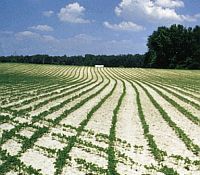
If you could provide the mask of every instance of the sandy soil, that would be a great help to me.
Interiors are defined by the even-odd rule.
[[[11,172],[6,173],[6,175],[19,175],[19,173],[14,171],[9,171]]]
[[[193,123],[188,119],[174,107],[165,100],[154,91],[146,86],[145,86],[151,94],[156,100],[157,101],[159,101],[159,103],[161,106],[168,114],[171,118],[177,125],[178,127],[182,128],[187,135],[192,139],[195,144],[200,145],[200,127],[196,125]]]
[[[82,132],[81,136],[79,138],[84,141],[88,142],[92,142],[91,143],[105,149],[108,147],[108,143],[101,140],[98,140],[98,137],[94,135],[90,135],[86,132]]]
[[[131,158],[136,162],[140,164],[145,164],[149,165],[151,164],[155,164],[154,158],[152,156],[148,149],[148,146],[143,134],[142,126],[141,125],[137,110],[136,98],[135,97],[136,95],[133,88],[132,87],[129,83],[126,83],[126,95],[119,112],[118,119],[116,127],[116,137],[126,141],[131,144],[131,148],[129,149],[123,148],[119,145],[116,145],[116,148],[127,155],[127,156]],[[136,151],[134,146],[142,146],[142,151]],[[119,172],[123,172],[123,166],[118,166],[118,168]],[[134,171],[130,171],[130,173],[126,172],[126,174],[134,173],[132,172]],[[137,171],[136,171],[135,173],[141,173]]]
[[[42,112],[47,110],[54,106],[58,105],[63,102],[71,98],[76,95],[77,95],[83,91],[88,89],[92,87],[93,86],[95,85],[93,84],[83,89],[79,90],[79,91],[66,96],[53,101],[48,103],[48,104],[43,106],[38,109],[35,110],[30,113],[31,116],[35,116],[41,113]],[[62,113],[65,108],[68,107],[68,108],[70,107],[70,103],[67,104],[67,105],[60,109],[60,113]],[[49,116],[49,118],[53,119],[50,117],[52,117],[56,115],[52,114],[53,116]],[[72,89],[69,90],[72,91]],[[77,86],[76,89],[78,88]]]
[[[63,171],[61,175],[85,175],[85,172],[81,171],[79,171],[77,167],[79,166],[78,165],[71,167],[72,166],[68,166],[64,167]]]
[[[87,117],[88,112],[106,96],[110,92],[114,85],[114,80],[99,94],[85,103],[84,105],[64,118],[58,125],[54,126],[46,119],[54,119],[60,116],[64,110],[69,109],[87,97],[100,89],[109,81],[106,77],[103,83],[86,94],[64,106],[51,114],[48,115],[42,120],[33,124],[33,128],[29,126],[20,130],[17,134],[19,135],[14,136],[1,145],[2,150],[6,150],[11,156],[18,155],[18,158],[27,166],[31,166],[35,169],[41,169],[42,175],[54,175],[55,171],[55,164],[57,157],[56,150],[65,148],[68,143],[67,139],[63,139],[58,136],[60,134],[66,137],[77,135],[77,129],[82,121]],[[115,152],[115,157],[117,161],[116,170],[122,175],[140,175],[144,174],[155,175],[163,175],[163,173],[155,172],[159,170],[151,170],[146,167],[153,165],[158,169],[160,165],[154,159],[147,141],[143,134],[143,128],[139,117],[136,99],[136,93],[129,82],[125,82],[126,88],[126,95],[123,100],[117,117],[116,130],[116,135],[117,139],[114,146]],[[112,79],[109,72],[113,72],[117,76],[122,74],[128,78],[133,77],[133,80],[137,78],[150,81],[151,80],[156,82],[156,76],[169,79],[170,77],[175,78],[179,76],[183,77],[185,76],[188,81],[192,74],[188,76],[186,71],[177,71],[140,69],[108,68],[98,69],[90,67],[35,65],[26,65],[20,64],[14,69],[9,69],[8,72],[13,73],[22,73],[28,75],[48,76],[59,81],[68,82],[67,78],[75,76],[78,80],[82,81],[86,76],[86,71],[89,75],[87,81],[94,75],[91,81],[95,81],[95,77],[99,77],[97,82],[75,93],[53,101],[33,111],[29,112],[30,116],[17,116],[9,114],[12,119],[6,123],[0,124],[0,138],[2,135],[3,131],[9,131],[20,123],[27,123],[31,124],[33,116],[37,115],[59,104],[77,94],[92,87],[96,84],[101,81],[100,75],[105,74]],[[114,92],[93,115],[79,137],[70,152],[71,160],[68,159],[63,169],[62,175],[85,175],[90,172],[87,168],[81,170],[82,164],[78,164],[77,159],[83,159],[88,163],[92,163],[101,168],[108,169],[108,155],[107,150],[109,143],[109,137],[113,113],[123,89],[122,82],[118,79],[117,86]],[[194,160],[199,160],[199,158],[189,151],[182,140],[178,137],[174,131],[162,117],[158,110],[154,106],[143,90],[135,82],[134,84],[139,92],[142,107],[146,121],[149,126],[149,131],[152,135],[159,149],[168,152],[162,164],[177,170],[180,175],[199,175],[200,171],[197,166],[193,165],[188,166],[182,161],[171,157],[172,154],[177,155]],[[175,108],[148,86],[143,85],[167,113],[170,117],[187,135],[195,144],[200,145],[200,127],[194,124]],[[21,154],[21,149],[23,141],[23,137],[18,137],[20,135],[26,137],[27,139],[31,137],[35,131],[34,126],[45,126],[49,127],[49,131],[34,142],[33,146]],[[198,91],[193,93],[192,86],[188,85],[188,90],[173,86],[174,90],[170,86],[166,88],[194,102],[199,104],[199,100],[188,95],[184,95],[177,91],[179,89],[200,98]],[[162,92],[199,118],[199,110],[159,88]],[[29,84],[28,83],[12,85],[16,93],[23,92],[24,88],[34,87],[33,83]],[[57,95],[53,95],[36,101],[32,103],[18,108],[22,109],[36,104]],[[59,87],[52,92],[62,93],[58,82],[52,80],[50,87],[55,85]],[[4,174],[9,175],[18,174],[17,170],[10,169]],[[8,88],[12,88],[10,84],[0,87],[1,91],[8,92]],[[34,96],[7,104],[12,105],[20,103],[24,100],[32,98]],[[34,85],[40,87],[46,87],[42,82]],[[65,91],[67,92],[79,87],[80,81],[75,88]],[[0,160],[1,165],[7,160]],[[0,116],[8,114],[0,112]],[[200,86],[197,83],[194,88]],[[195,79],[198,72],[195,72]],[[81,68],[80,75],[78,73]],[[43,94],[48,94],[48,91]]]
[[[69,128],[64,127],[60,126],[58,126],[53,128],[49,131],[52,135],[53,133],[56,134],[61,134],[68,137],[68,136],[72,136],[76,135],[76,131]]]
[[[190,104],[189,104],[185,102],[184,102],[178,98],[167,92],[161,88],[157,87],[153,85],[155,87],[164,94],[166,95],[170,98],[176,102],[185,109],[190,112],[195,116],[199,117],[200,120],[200,118],[199,113],[200,115],[200,110],[197,109]],[[199,104],[200,102],[197,102],[196,100],[196,104]],[[188,99],[189,99],[189,97],[185,97]],[[182,95],[183,97],[185,96],[183,95]],[[193,101],[195,101],[194,99]]]
[[[31,123],[31,119],[26,117],[27,118],[21,117],[17,117],[13,119],[15,120],[13,121],[18,122],[22,124],[23,123]]]
[[[22,150],[21,149],[22,144],[17,142],[18,141],[16,141],[12,139],[8,140],[4,145],[3,143],[2,148],[3,150],[7,150],[8,153],[13,156],[18,154],[18,152]]]
[[[52,138],[51,135],[47,134],[45,135],[39,139],[38,140],[35,144],[36,145],[52,149],[63,149],[66,145]]]
[[[79,148],[75,147],[71,150],[70,155],[71,156],[74,158],[72,159],[79,158],[86,160],[87,162],[91,162],[98,165],[99,166],[106,169],[107,167],[107,161],[106,159],[95,154],[90,153],[83,150]]]
[[[3,132],[4,131],[8,131],[12,129],[13,128],[15,127],[11,124],[9,123],[4,123],[0,125],[0,138],[2,136]]]
[[[182,141],[177,137],[175,133],[169,125],[168,127],[168,125],[161,116],[159,112],[153,105],[148,98],[143,90],[137,85],[135,86],[139,89],[141,103],[146,120],[149,126],[150,133],[153,134],[155,140],[158,147],[164,151],[167,151],[169,155],[172,154],[183,155],[181,156],[187,157],[191,157],[194,155],[189,151],[188,151],[186,147]],[[175,149],[178,147],[180,149]]]
[[[22,156],[21,158],[20,156],[20,160],[28,166],[30,166],[30,164],[33,168],[37,169],[41,169],[41,173],[43,173],[45,175],[54,175],[55,170],[54,168],[54,164],[52,164],[56,161],[55,160],[54,158],[50,158],[43,155],[39,152],[32,149],[29,149],[29,150],[25,152]]]
[[[32,128],[24,128],[26,129],[22,129],[19,133],[19,134],[28,138],[30,138],[33,134],[35,130]]]
[[[51,93],[44,93],[39,96],[38,95],[39,99],[35,101],[30,104],[24,105],[20,107],[16,108],[17,110],[22,109],[28,108],[28,107],[36,105],[46,100],[48,100],[52,98],[66,93],[72,90],[72,89],[76,89],[78,86],[78,85],[77,83],[77,87],[73,87],[72,86],[75,86],[73,85],[67,86],[63,88],[59,88],[55,90],[50,92]],[[53,92],[57,92],[57,94],[53,95],[50,94]],[[63,92],[61,91],[67,88],[70,88],[71,89],[66,90]],[[44,95],[49,95],[46,97],[41,97]],[[53,101],[56,102],[56,101],[57,100]],[[71,88],[69,87],[72,87],[73,88]]]
[[[106,101],[93,115],[93,116],[86,127],[86,129],[91,130],[92,130],[96,133],[102,132],[100,133],[107,134],[108,136],[110,129],[112,120],[113,112],[113,111],[117,104],[119,99],[120,94],[121,94],[123,89],[122,87],[122,83],[120,82],[118,82],[118,84],[114,92],[111,97],[109,97]]]
[[[82,107],[83,108],[80,108],[70,114],[64,119],[60,122],[62,124],[71,125],[75,127],[78,127],[81,122],[82,121],[86,118],[87,114],[92,108],[94,105],[101,101],[102,98],[112,89],[113,85],[111,84],[110,84],[99,94],[94,98],[85,103]],[[92,94],[102,88],[105,84],[102,84],[102,85],[96,88],[86,95],[85,94],[83,98],[89,96],[91,94]]]
[[[199,104],[199,100],[195,99],[194,97],[195,97],[199,98],[197,97],[199,96],[194,94],[196,93],[192,93],[184,90],[184,89],[168,85],[167,86],[160,84],[159,85],[164,87],[165,87],[165,88],[170,90],[171,91],[181,96],[185,97],[185,98],[198,104]],[[186,95],[178,91],[179,90],[180,90],[189,94],[190,95]],[[191,96],[195,96],[193,97]],[[200,99],[200,96],[199,97]]]

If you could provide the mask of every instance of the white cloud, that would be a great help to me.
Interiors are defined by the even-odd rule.
[[[198,18],[196,15],[191,16],[189,15],[181,15],[181,16],[183,20],[183,21],[190,22],[196,22]]]
[[[2,47],[1,54],[4,55],[8,55],[12,54],[16,50],[18,54],[29,55],[38,54],[61,55],[67,54],[68,55],[82,55],[90,53],[91,54],[113,54],[142,53],[146,51],[146,46],[144,41],[140,42],[141,41],[135,42],[134,40],[115,38],[115,40],[110,40],[109,38],[105,39],[88,34],[84,34],[84,33],[73,36],[69,38],[54,38],[53,36],[47,35],[38,34],[33,32],[27,31],[23,31],[18,33],[14,33],[11,38],[6,38],[4,39],[0,37],[0,43],[2,43]],[[16,35],[22,39],[16,38]]]
[[[126,22],[124,21],[118,24],[110,24],[110,23],[106,21],[106,22],[103,23],[105,27],[106,27],[113,30],[122,31],[140,31],[144,30],[144,27],[136,24],[132,22]]]
[[[15,33],[12,31],[0,31],[0,38],[3,37],[9,37],[13,35]]]
[[[15,34],[16,38],[21,40],[29,38],[27,39],[35,39],[40,37],[40,35],[36,33],[29,31],[22,31],[24,32],[19,32]]]
[[[156,0],[155,3],[156,5],[167,8],[175,8],[184,7],[184,2],[180,0]]]
[[[58,42],[58,40],[54,37],[50,35],[42,35],[41,38],[43,41],[50,42]]]
[[[79,5],[80,4],[76,2],[71,4],[66,5],[66,7],[60,9],[60,13],[59,11],[58,16],[60,20],[60,21],[72,23],[89,23],[90,21],[86,19],[83,18],[85,10],[85,8],[84,7]]]
[[[54,11],[50,10],[49,11],[45,11],[44,10],[43,15],[47,17],[51,17],[54,13]]]
[[[122,0],[119,5],[115,8],[115,11],[116,15],[130,21],[136,21],[141,20],[153,23],[169,24],[176,23],[181,23],[185,21],[194,21],[196,20],[195,16],[191,16],[187,15],[179,14],[176,12],[176,8],[180,7],[184,7],[184,5],[183,1],[177,0],[155,0],[157,1],[149,0]]]
[[[98,40],[98,38],[85,34],[80,34],[76,35],[72,38],[78,40],[78,41],[82,40],[83,42],[83,40],[86,41],[91,41]]]
[[[16,39],[19,40],[31,40],[29,39],[33,40],[45,42],[57,42],[58,40],[52,36],[50,35],[41,35],[37,33],[29,31],[22,31],[24,32],[19,32],[15,34]]]
[[[54,30],[51,26],[45,25],[39,25],[30,27],[28,28],[32,29],[37,30],[45,32],[50,32]]]
[[[200,13],[197,14],[193,16],[198,19],[199,17],[200,19]]]

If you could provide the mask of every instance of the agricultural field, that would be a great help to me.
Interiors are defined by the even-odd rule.
[[[90,175],[99,175],[103,174],[110,175],[182,175],[200,175],[200,71],[147,69],[103,68],[49,65],[15,64],[0,64],[0,174],[13,175]]]

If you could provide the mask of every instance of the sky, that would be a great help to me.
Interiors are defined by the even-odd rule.
[[[181,24],[187,27],[191,26],[200,25],[200,0],[74,0],[0,0],[0,55],[29,55],[38,54],[61,55],[70,55],[101,54],[105,54],[109,55],[145,53],[147,49],[146,43],[148,38],[157,27],[162,26],[169,26],[173,24]]]

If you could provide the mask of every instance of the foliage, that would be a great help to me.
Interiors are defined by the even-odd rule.
[[[149,36],[147,45],[148,47],[148,51],[145,55],[145,59],[144,63],[146,67],[159,68],[180,68],[195,69],[199,69],[200,67],[200,27],[198,26],[191,28],[192,27],[187,28],[182,25],[173,25],[170,27],[159,27],[156,31],[155,30],[151,36]]]
[[[2,56],[0,58],[0,62],[9,62],[26,63],[45,64],[51,64],[68,65],[87,66],[93,66],[99,64],[104,65],[107,67],[142,67],[143,65],[144,59],[144,55],[137,54],[135,55],[127,54],[129,55],[95,55],[87,54],[84,56],[70,56],[70,57],[65,55],[63,56],[54,56],[44,55],[20,56],[6,56],[8,57]]]
[[[116,107],[115,108],[113,112],[112,123],[110,130],[109,140],[108,155],[108,175],[116,174],[116,175],[118,174],[116,169],[117,163],[117,161],[115,155],[115,149],[114,145],[115,147],[116,135],[116,130],[117,118],[120,107],[124,98],[126,94],[126,87],[124,81],[122,82],[123,84],[123,93],[121,94]]]

